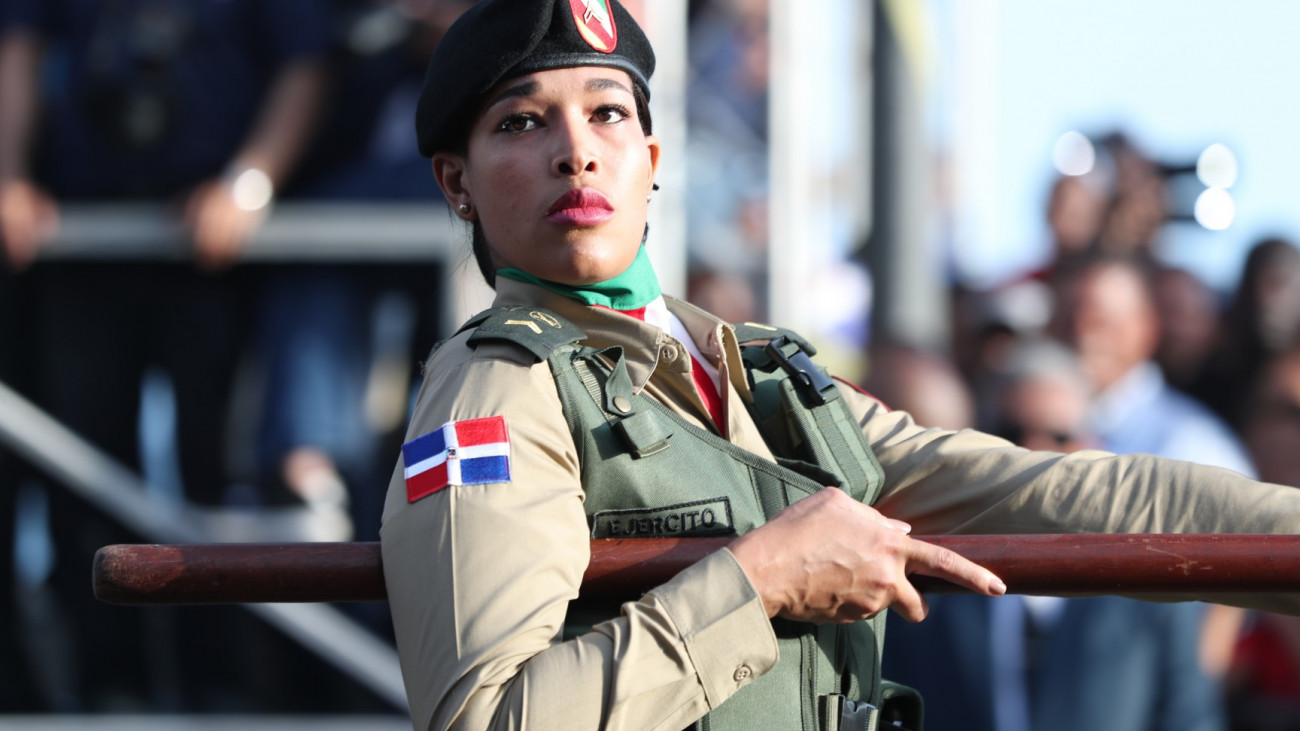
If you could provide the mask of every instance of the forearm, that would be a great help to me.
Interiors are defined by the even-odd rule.
[[[13,29],[0,36],[0,182],[29,179],[28,157],[37,105],[37,72],[41,51],[40,39],[31,32],[21,29]]]
[[[921,429],[904,414],[875,411],[863,409],[864,426],[886,472],[886,487],[877,506],[885,515],[910,522],[917,534],[1080,533],[1199,533],[1300,534],[1300,489],[1257,482],[1229,470],[1143,455],[1118,456],[1093,450],[1065,455],[1019,449],[1000,439],[975,432],[949,432]],[[1300,614],[1300,593],[1287,595],[1205,595],[1201,600]],[[1188,600],[1187,594],[1165,599]]]
[[[509,681],[496,689],[483,688],[467,704],[455,727],[506,729],[683,729],[735,694],[739,688],[768,671],[777,661],[776,643],[760,601],[745,585],[744,578],[726,550],[702,561],[637,602],[626,604],[621,617],[602,623],[580,637],[551,646],[526,660]],[[750,674],[736,674],[744,666]]]

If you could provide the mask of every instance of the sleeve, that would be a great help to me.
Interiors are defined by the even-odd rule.
[[[971,430],[954,432],[920,427],[904,412],[891,412],[875,399],[847,388],[842,388],[885,472],[885,487],[875,507],[885,514],[910,523],[917,535],[954,533],[979,534],[1056,533],[1187,533],[1300,534],[1300,489],[1254,481],[1230,470],[1144,455],[1119,455],[1098,451],[1081,451],[1069,455],[1025,450],[999,438]],[[1300,595],[1205,595],[1200,599],[1294,614],[1300,613]]]
[[[385,575],[406,688],[415,728],[629,729],[682,729],[776,663],[776,642],[761,602],[729,551],[717,552],[623,609],[622,615],[573,640],[560,641],[568,603],[575,598],[590,556],[577,459],[548,366],[482,355],[493,346],[482,346],[473,357],[443,359],[444,351],[467,351],[460,339],[442,347],[426,377],[407,439],[412,440],[452,422],[503,416],[508,434],[509,476],[495,483],[452,485],[409,503],[401,461],[391,481],[381,534]]]

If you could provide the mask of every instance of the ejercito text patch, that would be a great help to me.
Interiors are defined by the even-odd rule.
[[[709,499],[655,508],[608,510],[595,513],[592,517],[592,538],[666,537],[722,535],[734,534],[730,503],[727,497]]]

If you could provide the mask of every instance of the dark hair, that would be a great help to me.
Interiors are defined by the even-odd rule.
[[[496,274],[492,264],[488,243],[480,221],[476,220],[471,223],[471,249],[480,272],[489,286],[495,287]],[[643,133],[648,136],[652,133],[653,126],[648,101],[645,94],[639,85],[633,83],[632,88],[636,113]],[[458,135],[458,142],[453,148],[459,155],[467,156],[469,124]]]

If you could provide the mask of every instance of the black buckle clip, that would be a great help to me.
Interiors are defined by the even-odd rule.
[[[829,388],[834,389],[834,381],[814,365],[807,353],[795,343],[796,351],[788,357],[782,349],[784,346],[794,342],[785,336],[780,336],[770,341],[765,349],[769,356],[803,386],[806,392],[818,407],[828,402],[828,398],[822,394]]]

